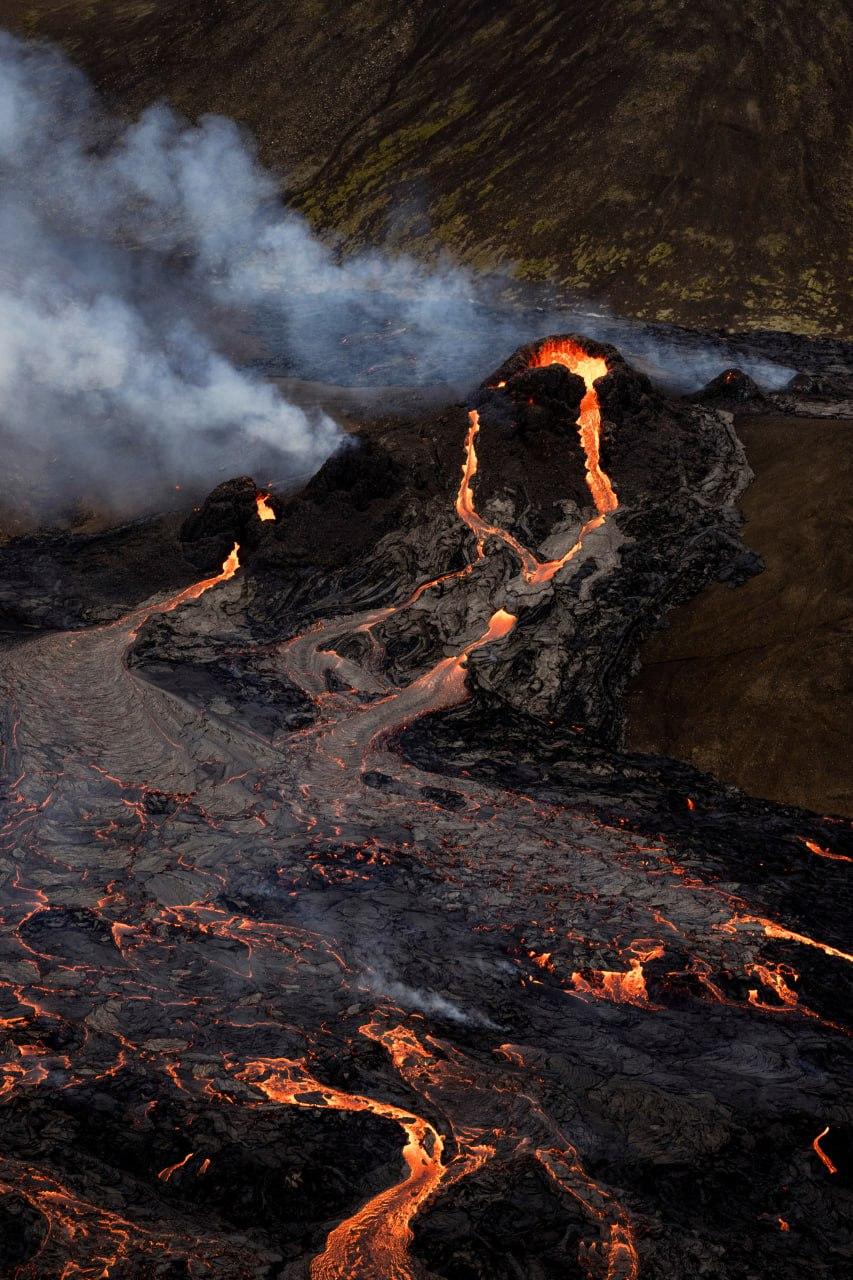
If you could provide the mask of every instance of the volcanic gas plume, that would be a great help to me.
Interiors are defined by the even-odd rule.
[[[709,406],[670,402],[612,348],[572,333],[522,347],[480,386],[469,409],[449,409],[401,441],[399,428],[334,458],[302,492],[285,500],[245,477],[220,486],[181,529],[180,555],[211,566],[206,577],[90,627],[23,635],[4,650],[2,893],[4,973],[0,1254],[10,1276],[197,1276],[385,1280],[587,1277],[591,1280],[840,1274],[845,1245],[839,1222],[849,1192],[849,1013],[840,997],[853,963],[843,935],[851,834],[841,822],[750,800],[679,764],[621,754],[621,694],[643,632],[709,579],[748,573],[735,504],[750,474],[728,416]]]
[[[449,263],[428,267],[410,257],[377,250],[343,253],[335,242],[325,243],[281,197],[279,180],[259,166],[251,143],[229,119],[205,115],[194,125],[160,104],[131,120],[115,117],[58,50],[0,32],[0,96],[6,106],[0,143],[0,236],[5,258],[0,284],[0,461],[13,478],[0,509],[0,521],[15,513],[29,525],[88,509],[126,515],[156,509],[176,488],[204,493],[239,458],[266,480],[304,481],[340,443],[339,428],[317,398],[303,403],[296,391],[302,380],[358,387],[443,384],[444,401],[466,392],[500,353],[530,334],[566,324],[566,312],[508,306],[502,299],[503,281],[484,281]],[[577,305],[572,311],[603,336],[613,334],[675,382],[693,388],[731,363],[741,364],[765,385],[779,387],[791,376],[785,365],[672,331],[656,333]],[[266,373],[290,379],[287,395]]]

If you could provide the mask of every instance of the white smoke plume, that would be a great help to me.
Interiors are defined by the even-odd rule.
[[[497,1029],[497,1024],[477,1011],[466,1011],[439,993],[416,988],[393,978],[383,971],[374,970],[364,975],[359,983],[379,998],[389,1000],[402,1008],[435,1015],[453,1022]]]
[[[14,459],[15,480],[33,484],[47,504],[69,494],[91,494],[100,487],[130,486],[137,497],[167,481],[204,482],[247,469],[255,459],[277,464],[278,472],[314,470],[339,442],[337,427],[325,414],[310,416],[284,401],[269,382],[235,365],[218,351],[208,328],[211,301],[233,285],[215,274],[234,247],[238,225],[252,235],[251,207],[264,188],[233,126],[214,119],[192,128],[158,107],[124,130],[102,112],[84,78],[55,51],[0,35],[0,449]]]
[[[311,473],[336,446],[341,438],[329,416],[288,404],[271,382],[222,353],[222,335],[242,329],[263,337],[277,370],[334,383],[373,373],[378,383],[452,381],[462,388],[484,376],[520,342],[572,327],[614,342],[686,385],[698,385],[734,362],[768,384],[779,385],[790,373],[776,366],[699,350],[687,356],[600,312],[500,311],[485,285],[451,265],[428,268],[410,258],[377,251],[345,256],[281,203],[278,182],[259,165],[248,139],[227,119],[209,116],[192,125],[164,106],[150,107],[135,122],[119,121],[105,111],[83,75],[56,50],[0,33],[0,458],[14,458],[15,481],[31,487],[45,506],[102,489],[125,490],[119,505],[130,511],[175,482],[204,485],[245,470],[275,477]]]

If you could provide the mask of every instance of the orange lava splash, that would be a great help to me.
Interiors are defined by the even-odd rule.
[[[256,505],[258,517],[262,521],[275,521],[276,518],[274,510],[270,507],[268,501],[270,493],[259,493],[256,497]]]

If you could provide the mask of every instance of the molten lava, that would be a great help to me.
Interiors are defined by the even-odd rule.
[[[543,367],[558,363],[583,379],[586,389],[580,408],[580,415],[577,421],[579,436],[586,460],[586,478],[597,512],[603,516],[615,510],[618,502],[609,478],[601,468],[600,457],[600,442],[601,420],[599,399],[594,383],[609,372],[604,358],[591,356],[575,343],[564,339],[551,339],[542,344],[533,357],[532,367]]]
[[[409,1174],[401,1181],[372,1198],[358,1211],[329,1234],[324,1251],[311,1262],[311,1280],[337,1280],[357,1276],[364,1280],[416,1280],[406,1256],[412,1236],[410,1223],[425,1201],[434,1193],[445,1173],[443,1159],[444,1139],[428,1121],[394,1105],[356,1094],[350,1094],[314,1080],[302,1062],[276,1058],[251,1061],[238,1074],[240,1079],[256,1088],[274,1103],[346,1111],[366,1111],[399,1124],[407,1138],[402,1153]]]
[[[462,477],[456,499],[456,512],[476,537],[478,560],[483,557],[485,540],[491,536],[500,540],[520,558],[524,579],[531,584],[546,583],[581,550],[586,535],[603,524],[607,515],[617,508],[618,502],[610,480],[602,468],[600,458],[601,416],[599,398],[594,383],[609,372],[604,358],[591,356],[574,342],[553,339],[543,343],[533,357],[530,366],[536,368],[559,363],[584,380],[586,388],[576,424],[585,459],[585,478],[597,514],[582,526],[576,541],[562,557],[542,563],[508,531],[491,524],[480,516],[476,509],[472,485],[478,470],[476,440],[481,424],[477,410],[469,411],[469,426],[465,441]],[[497,383],[499,388],[507,384]]]
[[[574,1150],[537,1149],[535,1154],[542,1167],[556,1184],[580,1203],[589,1214],[604,1225],[609,1217],[609,1237],[604,1249],[606,1260],[605,1280],[637,1280],[639,1273],[639,1261],[633,1229],[621,1207],[613,1202],[606,1192],[585,1173]]]
[[[769,1023],[808,1017],[792,966],[760,957],[762,938],[799,944],[851,963],[853,956],[749,911],[749,902],[676,864],[664,839],[638,845],[622,816],[606,829],[560,805],[481,783],[464,769],[431,793],[388,738],[402,724],[465,700],[466,663],[475,650],[509,636],[517,621],[497,593],[463,600],[452,624],[479,633],[401,688],[390,683],[376,638],[368,666],[332,646],[408,608],[438,584],[473,577],[492,537],[518,556],[527,583],[548,582],[618,506],[601,461],[601,415],[596,386],[607,364],[565,339],[542,343],[530,365],[563,364],[586,383],[577,423],[593,510],[567,554],[544,563],[509,533],[477,515],[474,497],[480,417],[470,413],[456,512],[476,537],[477,561],[422,583],[404,602],[318,623],[280,649],[288,677],[317,706],[317,722],[288,738],[288,753],[236,724],[209,724],[138,678],[123,658],[140,620],[179,606],[234,576],[240,564],[236,543],[218,573],[105,628],[43,644],[53,661],[31,691],[20,744],[15,682],[10,682],[0,761],[8,754],[14,818],[0,828],[17,855],[23,846],[45,889],[6,881],[6,942],[22,955],[2,987],[9,1006],[0,1026],[10,1046],[0,1072],[0,1096],[10,1108],[27,1089],[73,1089],[126,1072],[157,1071],[157,1085],[140,1093],[140,1124],[162,1111],[170,1142],[149,1172],[170,1223],[189,1211],[188,1186],[212,1167],[201,1138],[180,1137],[163,1089],[209,1105],[255,1108],[283,1105],[371,1114],[399,1126],[402,1163],[389,1186],[332,1229],[309,1270],[312,1280],[419,1280],[424,1270],[409,1254],[414,1216],[486,1162],[535,1158],[555,1188],[581,1205],[598,1238],[583,1242],[578,1263],[590,1280],[637,1280],[640,1254],[629,1214],[605,1185],[592,1178],[561,1125],[576,1109],[578,1140],[594,1141],[598,1169],[618,1171],[636,1119],[642,1134],[644,1094],[632,1053],[630,1088],[617,1087],[613,1129],[619,1145],[608,1144],[608,1092],[593,1087],[599,1064],[618,1081],[623,1067],[605,1035],[643,1023],[668,1072],[676,1059],[664,1057],[677,1014],[650,1003],[648,965],[664,955],[664,943],[639,933],[666,927],[697,995]],[[524,911],[524,960],[536,968],[522,999],[606,1001],[631,1008],[586,1007],[589,1066],[554,1078],[537,1042],[487,1049],[499,1027],[476,1012],[458,1044],[427,1034],[428,1018],[380,1008],[358,1033],[385,1050],[400,1080],[360,1093],[341,1070],[348,1017],[364,1008],[360,931],[315,933],[293,923],[257,918],[239,883],[277,886],[277,911],[322,876],[324,888],[397,871],[397,860],[413,884],[449,889],[472,932],[512,936]],[[187,1236],[173,1227],[140,1226],[90,1202],[41,1172],[0,1157],[0,1191],[14,1190],[45,1220],[43,1274],[62,1276],[164,1275],[170,1263],[188,1275],[267,1275],[280,1259],[243,1260],[247,1237]],[[67,811],[82,812],[111,856],[99,881],[94,861],[59,863],[54,788]],[[23,769],[50,736],[57,686],[76,734],[69,767],[48,757],[43,791],[28,795]],[[59,1053],[84,994],[94,1013],[77,1058]],[[87,963],[51,963],[46,933],[89,947]],[[80,908],[72,929],[52,928],[54,883]],[[736,971],[755,979],[747,1001],[732,1001],[713,977]],[[157,877],[147,898],[118,876],[125,863]],[[306,1057],[262,1057],[300,1033]],[[573,941],[576,971],[559,978],[563,939]],[[320,1066],[325,1041],[336,1050],[333,1086]],[[577,1079],[578,1099],[561,1099],[558,1121],[547,1104]],[[353,1062],[365,1080],[380,1080],[373,1055]],[[417,912],[441,922],[443,906],[426,895]],[[275,520],[268,493],[255,494],[258,519]],[[829,1126],[810,1145],[830,1175],[837,1168],[820,1144]],[[829,860],[850,861],[801,836],[807,851]],[[484,1009],[497,1010],[509,989],[501,977]],[[587,1052],[570,1024],[565,1052]],[[35,646],[28,645],[17,684],[29,677]],[[787,1074],[775,1101],[792,1105]],[[653,1124],[654,1146],[666,1141],[667,1124]],[[286,767],[291,786],[267,785]],[[512,1010],[508,1025],[536,1027]],[[334,887],[328,919],[345,896]],[[496,971],[492,949],[479,973]],[[773,1209],[761,1218],[789,1228]],[[286,810],[286,790],[302,798]],[[387,774],[372,769],[384,754]],[[682,1087],[695,1097],[692,1073]]]
[[[508,532],[497,526],[492,525],[479,516],[475,508],[472,482],[477,473],[478,465],[475,442],[480,426],[479,413],[473,409],[469,414],[469,428],[466,438],[462,477],[456,500],[456,512],[476,537],[478,558],[482,558],[484,544],[487,538],[494,537],[502,541],[518,555],[526,576],[534,574],[540,566],[534,555],[525,548]]]
[[[649,998],[645,980],[644,965],[653,959],[659,959],[664,953],[664,947],[657,943],[634,943],[630,948],[635,954],[630,957],[628,971],[590,970],[571,974],[574,993],[597,997],[616,1003],[622,1003],[640,1007],[649,1007]]]
[[[793,980],[798,976],[790,966],[755,962],[746,966],[747,972],[758,978],[766,988],[773,991],[783,1006],[792,1007],[796,1006],[799,1000],[798,993],[789,986],[787,979]],[[749,990],[749,1002],[759,1007],[768,1007],[759,998],[757,990]]]
[[[719,930],[735,934],[739,925],[752,924],[760,926],[767,937],[794,942],[821,951],[826,955],[853,964],[853,955],[835,947],[780,925],[775,922],[760,916],[745,914],[736,914],[728,921],[715,927]]]
[[[812,1144],[812,1148],[828,1171],[832,1176],[838,1172],[837,1167],[831,1159],[823,1150],[820,1145],[821,1141],[829,1132],[830,1126],[827,1125],[813,1140]]]
[[[240,566],[239,557],[239,544],[235,542],[234,546],[223,562],[222,568],[219,574],[200,581],[186,588],[173,598],[158,607],[160,612],[167,612],[175,609],[186,602],[197,599],[211,588],[234,577]]]
[[[803,843],[808,850],[816,856],[829,860],[848,863],[853,863],[853,858],[848,856],[836,853],[818,844],[813,840],[801,837]]]

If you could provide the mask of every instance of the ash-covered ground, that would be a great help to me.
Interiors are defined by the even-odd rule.
[[[731,412],[849,414],[850,380],[831,353],[764,335],[752,351],[802,370],[789,387],[769,395],[734,370],[693,398],[671,398],[610,346],[563,334],[518,350],[464,403],[420,419],[377,419],[298,493],[282,499],[245,476],[223,484],[190,516],[138,522],[101,535],[16,538],[3,549],[1,899],[3,928],[0,1270],[21,1280],[215,1276],[334,1280],[666,1280],[840,1277],[851,1263],[851,831],[844,820],[756,800],[672,760],[623,753],[623,695],[642,641],[669,611],[712,581],[742,582],[762,567],[742,542],[737,502],[751,478]]]

